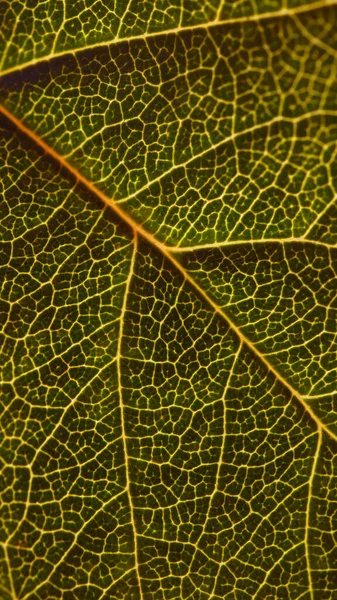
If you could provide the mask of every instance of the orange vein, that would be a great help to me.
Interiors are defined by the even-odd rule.
[[[241,341],[258,357],[267,368],[301,404],[316,424],[319,430],[321,428],[327,432],[331,437],[337,441],[337,434],[335,434],[323,423],[320,420],[303,397],[283,377],[269,361],[267,357],[245,336],[220,306],[216,304],[191,276],[171,253],[168,247],[160,242],[150,233],[132,219],[114,200],[109,197],[92,183],[72,165],[35,133],[26,126],[2,105],[0,105],[0,112],[5,116],[21,131],[31,139],[50,156],[69,172],[73,175],[77,182],[81,183],[88,189],[106,205],[112,209],[119,217],[131,227],[135,234],[138,234],[145,239],[152,245],[160,250],[165,257],[180,272],[183,277],[200,295],[213,309],[219,315],[224,318],[230,327]]]

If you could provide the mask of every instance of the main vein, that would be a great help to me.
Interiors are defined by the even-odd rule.
[[[9,111],[4,106],[0,105],[0,112],[15,125],[15,127],[26,135],[48,155],[71,174],[77,182],[83,185],[119,216],[121,220],[128,224],[133,231],[135,236],[139,235],[159,250],[166,259],[180,272],[183,277],[217,314],[224,318],[241,342],[245,344],[261,361],[267,368],[282,384],[302,405],[315,423],[319,429],[325,430],[331,437],[337,441],[337,434],[333,433],[318,417],[314,412],[304,397],[300,395],[296,389],[284,378],[270,362],[267,356],[262,353],[240,330],[226,313],[189,274],[171,252],[169,247],[159,241],[149,232],[136,222],[111,198],[110,198],[83,175],[72,165],[35,133],[25,125]]]

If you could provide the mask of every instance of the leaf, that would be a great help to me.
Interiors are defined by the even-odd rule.
[[[337,417],[336,402],[337,245],[336,176],[337,107],[336,102],[337,36],[335,2],[226,2],[190,0],[112,3],[2,1],[1,6],[2,75],[1,80],[1,313],[2,317],[1,400],[1,597],[5,600],[161,600],[178,599],[201,600],[334,600],[337,579],[336,522]]]

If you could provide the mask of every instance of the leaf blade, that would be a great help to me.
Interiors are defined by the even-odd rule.
[[[322,395],[322,385],[311,368],[313,386],[298,377],[298,364],[291,358],[283,371],[282,351],[296,345],[291,327],[307,318],[308,328],[304,328],[298,340],[303,348],[311,342],[310,297],[318,307],[318,323],[330,362],[320,355],[322,369],[333,371],[335,340],[327,335],[334,330],[335,274],[324,276],[335,250],[334,150],[335,151],[333,83],[334,41],[326,14],[336,15],[329,3],[312,19],[307,6],[290,18],[282,15],[302,49],[300,76],[305,78],[307,64],[313,69],[306,83],[295,78],[285,93],[292,119],[279,121],[278,107],[264,135],[264,116],[255,130],[241,132],[240,118],[233,140],[240,155],[240,170],[246,170],[254,186],[261,186],[268,170],[253,169],[247,159],[246,145],[255,157],[273,135],[277,141],[268,150],[271,157],[289,136],[282,166],[277,171],[279,188],[287,187],[289,229],[276,231],[257,227],[251,240],[251,223],[238,189],[231,198],[238,198],[242,217],[223,238],[196,234],[205,213],[190,213],[191,228],[187,232],[183,212],[179,231],[170,223],[166,205],[150,205],[136,186],[127,202],[114,203],[104,180],[88,177],[82,158],[60,155],[55,128],[39,130],[38,112],[25,113],[41,101],[29,69],[1,80],[7,106],[15,107],[15,117],[5,108],[1,110],[19,129],[10,133],[20,138],[20,150],[6,137],[4,231],[11,243],[9,288],[7,270],[3,296],[10,291],[5,352],[10,355],[5,374],[10,395],[4,400],[2,420],[6,433],[2,446],[6,482],[2,556],[4,591],[10,598],[332,598],[336,559],[334,549],[335,399],[332,379]],[[255,57],[248,63],[263,58],[263,31],[271,31],[274,21],[232,23],[227,31],[258,32]],[[299,292],[292,314],[286,313],[287,284],[278,292],[278,269],[284,282],[292,271],[299,274]],[[196,136],[188,162],[197,171],[206,168],[193,153],[209,158],[216,141],[203,149],[202,135]],[[65,55],[59,57],[59,67],[73,80],[68,89],[63,79],[64,99],[72,84],[76,90],[76,66]],[[92,77],[92,51],[82,55],[81,69]],[[50,340],[48,331],[60,314],[66,325]],[[302,97],[302,108],[290,106],[295,83],[300,97],[305,88],[308,97]],[[276,334],[270,330],[272,318],[279,309],[283,326]],[[201,39],[195,28],[188,34],[174,31],[177,39]],[[131,40],[130,60],[143,48],[141,40]],[[273,196],[267,185],[266,206],[278,205],[281,195]],[[302,247],[307,255],[305,269],[291,246]],[[267,250],[271,295],[262,272]],[[234,258],[245,253],[248,240],[256,261]],[[66,121],[76,148],[76,119]],[[285,247],[286,260],[274,260],[275,248]],[[203,181],[196,182],[201,200],[208,200]],[[95,49],[97,64],[105,69],[101,49]],[[94,131],[101,126],[94,108],[91,115]],[[291,202],[299,197],[300,213],[295,214]],[[180,137],[177,150],[182,156],[187,149]],[[200,82],[189,75],[188,84],[192,90]],[[97,318],[108,319],[106,328],[97,326]],[[65,408],[55,406],[55,398],[64,398]],[[261,118],[261,106],[247,116]],[[129,172],[138,176],[130,154]],[[249,301],[257,314],[248,320]],[[127,107],[132,121],[138,105]],[[220,165],[218,178],[229,160],[227,155]],[[247,89],[256,83],[237,78]],[[136,256],[133,236],[141,237]],[[254,211],[258,207],[253,196],[247,196]],[[91,228],[88,212],[98,215]],[[286,56],[296,59],[296,45]],[[164,169],[159,176],[165,182],[169,172]],[[226,255],[233,267],[223,269]],[[270,37],[270,44],[277,44],[281,36]],[[66,217],[56,197],[67,206]],[[77,311],[85,307],[83,324]],[[75,221],[71,211],[80,202]],[[222,285],[233,290],[228,299]],[[31,459],[34,442],[38,459]],[[175,176],[181,163],[172,163]],[[19,233],[12,239],[13,222]],[[32,478],[26,463],[34,465]],[[106,206],[101,213],[97,199]],[[223,222],[216,223],[223,236]],[[99,308],[96,299],[106,298]],[[46,73],[40,70],[40,85]]]

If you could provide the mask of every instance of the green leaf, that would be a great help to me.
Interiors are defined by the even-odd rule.
[[[1,375],[0,596],[5,600],[334,600],[337,580],[337,383],[337,166],[337,13],[335,2],[272,1],[166,0],[110,2],[6,0],[1,3],[0,149],[1,153]]]

